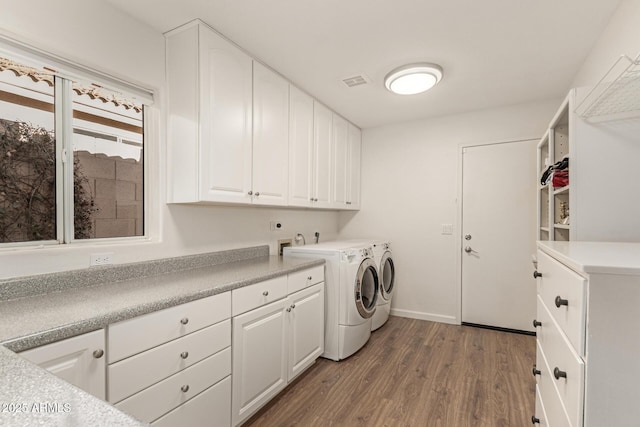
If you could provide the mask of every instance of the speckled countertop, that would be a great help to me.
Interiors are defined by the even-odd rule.
[[[110,405],[76,388],[23,359],[14,353],[87,332],[103,328],[109,324],[197,299],[228,291],[296,271],[323,264],[325,260],[285,258],[268,255],[268,246],[194,256],[63,273],[21,279],[21,283],[0,282],[0,342],[7,349],[0,347],[0,405],[15,403],[64,402],[70,405],[71,411],[21,413],[0,407],[0,426],[31,426],[36,425],[59,426],[134,426],[145,425],[127,416]],[[19,294],[12,293],[19,285],[23,286]]]

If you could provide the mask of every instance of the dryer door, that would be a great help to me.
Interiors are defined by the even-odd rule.
[[[389,251],[385,251],[381,259],[380,266],[380,270],[381,294],[383,299],[387,301],[391,300],[395,279],[395,269],[393,259]]]
[[[376,266],[371,258],[367,258],[362,261],[359,267],[356,278],[354,289],[355,300],[357,309],[362,318],[366,319],[371,317],[375,311],[376,307],[377,298],[379,290],[379,280]]]

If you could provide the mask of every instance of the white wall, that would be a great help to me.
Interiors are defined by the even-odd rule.
[[[392,305],[393,313],[403,316],[456,323],[459,305],[458,299],[459,275],[456,265],[456,254],[460,246],[453,235],[441,235],[442,224],[452,224],[457,227],[457,200],[459,153],[462,145],[540,138],[562,100],[558,99],[546,102],[493,109],[369,129],[363,131],[362,184],[362,209],[357,213],[339,213],[340,238],[367,237],[387,238],[393,242],[394,259],[397,273],[396,291]]]
[[[151,111],[151,134],[147,142],[150,195],[149,220],[151,224],[151,241],[116,245],[89,243],[40,248],[0,250],[0,279],[4,278],[89,267],[89,253],[100,252],[113,252],[114,263],[120,263],[266,244],[275,250],[277,239],[291,238],[298,232],[303,233],[308,241],[312,240],[314,231],[320,231],[322,240],[334,239],[337,234],[337,213],[333,211],[320,211],[243,207],[165,205],[165,147],[163,122],[164,48],[164,37],[155,30],[143,25],[104,2],[91,0],[32,0],[14,1],[0,0],[0,33],[54,54],[156,91],[156,102]],[[269,221],[283,221],[284,231],[270,232]]]
[[[609,23],[601,35],[574,79],[572,87],[591,86],[598,82],[621,55],[625,54],[633,58],[640,53],[640,0],[624,0],[609,21]]]

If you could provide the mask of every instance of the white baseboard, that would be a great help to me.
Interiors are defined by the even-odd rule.
[[[415,319],[431,321],[450,324],[459,325],[461,324],[456,318],[455,316],[449,316],[445,315],[428,313],[412,311],[408,310],[396,309],[392,308],[390,314],[395,316]]]

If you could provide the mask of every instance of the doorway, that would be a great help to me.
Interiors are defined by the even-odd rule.
[[[537,181],[536,176],[536,139],[513,142],[466,147],[462,147],[462,224],[460,236],[461,264],[461,323],[480,325],[494,328],[529,332],[534,331],[532,324],[536,308],[536,283],[532,276],[532,257],[536,250],[535,218]]]

